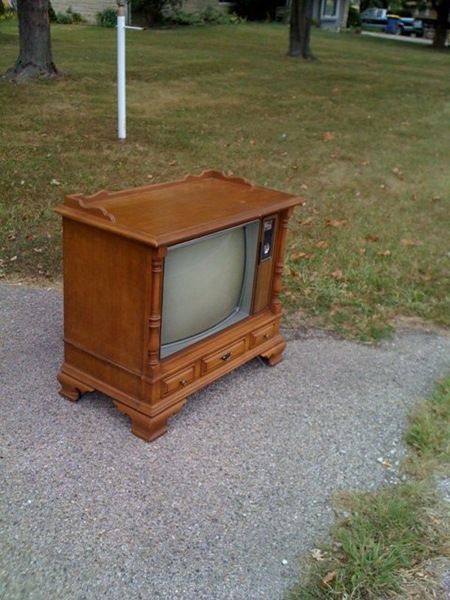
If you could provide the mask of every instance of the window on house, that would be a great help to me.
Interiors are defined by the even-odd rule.
[[[323,0],[322,9],[322,16],[325,17],[335,17],[337,14],[337,0]]]

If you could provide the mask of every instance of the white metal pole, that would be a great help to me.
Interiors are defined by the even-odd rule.
[[[126,54],[125,49],[126,45],[125,40],[125,8],[123,0],[118,2],[117,25],[117,89],[118,111],[118,139],[123,142],[126,138],[126,72],[125,68],[126,60]]]

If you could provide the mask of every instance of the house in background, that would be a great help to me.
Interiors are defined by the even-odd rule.
[[[313,15],[314,21],[322,28],[337,31],[345,28],[346,24],[350,0],[314,0]],[[97,13],[109,8],[117,9],[117,3],[113,0],[51,0],[55,12],[60,12],[65,13],[70,7],[73,12],[80,13],[85,20],[92,23],[95,22]],[[227,1],[219,0],[183,0],[183,9],[187,11],[199,10],[208,6],[215,6],[224,10],[228,10],[232,3]],[[280,0],[280,6],[286,5],[286,10],[289,10],[290,0]]]
[[[337,31],[346,28],[350,4],[350,0],[315,0],[313,6],[313,18],[318,25],[323,29]]]

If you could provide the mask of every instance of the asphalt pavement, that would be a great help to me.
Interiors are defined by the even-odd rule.
[[[430,391],[435,381],[450,371],[450,336],[420,331],[403,333],[377,347],[344,341],[318,331],[286,332],[289,339],[284,362],[271,369],[255,360],[191,397],[183,410],[170,421],[168,433],[150,445],[131,435],[128,419],[116,411],[107,396],[93,392],[74,404],[58,396],[56,374],[62,360],[62,294],[23,286],[0,285],[1,474],[0,523],[0,597],[5,600],[278,600],[298,578],[300,560],[326,536],[334,516],[329,499],[339,490],[368,490],[398,481],[396,465],[405,452],[401,441],[409,408]]]

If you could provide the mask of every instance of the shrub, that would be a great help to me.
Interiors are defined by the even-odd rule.
[[[96,22],[98,26],[112,28],[116,26],[117,22],[117,14],[116,10],[112,9],[106,9],[96,14]]]
[[[50,22],[52,23],[57,21],[56,14],[51,2],[49,2],[48,10],[49,18]]]
[[[232,7],[233,11],[239,16],[252,21],[264,20],[268,20],[272,21],[276,19],[277,6],[282,6],[284,4],[279,0],[234,0]]]
[[[84,21],[81,14],[72,11],[70,6],[65,13],[58,12],[53,16],[49,11],[49,16],[51,21],[60,24],[78,24]]]
[[[10,8],[5,6],[2,1],[3,0],[0,0],[0,21],[8,20],[14,18],[16,15],[15,11]]]
[[[132,0],[132,8],[133,14],[140,14],[144,18],[147,25],[151,26],[165,21],[164,14],[166,10],[174,9],[179,16],[180,20],[186,19],[184,11],[179,11],[175,10],[182,4],[179,0]]]
[[[198,12],[188,12],[181,9],[177,7],[169,6],[165,6],[161,12],[161,21],[166,24],[173,25],[185,26],[192,25],[199,25],[203,22],[199,19]]]
[[[56,23],[61,24],[72,24],[73,22],[72,16],[68,13],[62,13],[58,12],[57,14],[56,12]]]
[[[177,7],[167,6],[162,11],[162,23],[169,25],[187,26],[190,25],[203,25],[239,23],[243,21],[243,19],[234,14],[226,13],[212,6],[208,6],[199,11],[189,12],[183,10]]]
[[[84,20],[81,14],[73,11],[71,7],[69,7],[66,12],[72,16],[73,23],[79,24],[84,22]]]
[[[357,28],[361,26],[360,14],[358,9],[354,6],[350,4],[347,22],[347,28]]]

